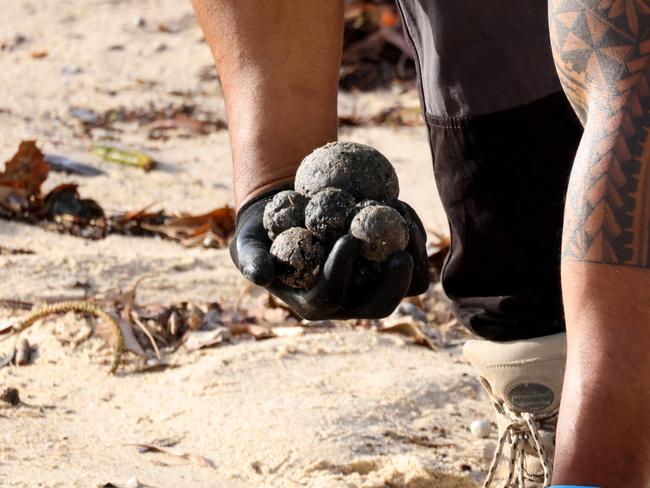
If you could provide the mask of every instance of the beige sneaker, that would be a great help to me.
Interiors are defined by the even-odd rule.
[[[502,487],[550,486],[556,427],[566,360],[566,335],[563,333],[534,339],[499,343],[483,340],[469,340],[464,347],[464,355],[477,371],[480,380],[493,403],[498,415],[499,438],[492,462],[483,486],[488,487],[498,478],[503,481]]]

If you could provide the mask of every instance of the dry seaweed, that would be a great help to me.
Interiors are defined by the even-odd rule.
[[[81,197],[76,184],[65,183],[57,186],[44,196],[41,192],[41,186],[48,176],[49,166],[34,141],[23,141],[15,155],[5,164],[5,171],[0,173],[0,217],[38,225],[48,229],[92,239],[101,239],[110,234],[119,234],[149,236],[159,236],[175,240],[186,246],[224,247],[234,232],[235,211],[227,205],[199,215],[169,215],[162,210],[150,211],[149,208],[107,216],[100,204],[91,199]],[[0,254],[10,253],[0,246]]]

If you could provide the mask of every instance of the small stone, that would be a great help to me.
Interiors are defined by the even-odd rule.
[[[491,423],[484,419],[477,419],[470,424],[470,430],[473,435],[479,438],[486,438],[490,435],[491,429]]]
[[[408,225],[402,216],[393,208],[381,205],[365,207],[353,218],[350,228],[351,235],[361,241],[361,255],[367,259],[378,262],[384,262],[394,253],[405,249],[408,243],[409,237]]]
[[[276,259],[277,265],[278,278],[282,283],[294,288],[307,289],[314,283],[326,258],[326,248],[318,242],[312,233],[306,229],[294,227],[283,232],[276,238],[271,247],[270,252]]]
[[[13,39],[13,45],[14,47],[19,46],[28,42],[28,38],[24,35],[20,33],[16,33]]]
[[[30,364],[31,351],[31,347],[27,339],[23,338],[18,341],[16,346],[15,353],[15,364],[19,366],[24,366]]]
[[[16,406],[20,404],[21,400],[18,389],[14,388],[6,388],[0,395],[0,401],[10,404],[12,406]]]
[[[333,142],[317,149],[303,159],[296,173],[295,186],[296,191],[310,197],[327,187],[338,188],[350,194],[358,201],[369,199],[382,201],[397,197],[399,193],[399,183],[394,169],[388,160],[377,150],[369,146],[361,144],[348,142]]]
[[[271,201],[266,204],[263,216],[263,224],[268,233],[270,239],[273,240],[281,233],[293,227],[304,227],[305,221],[305,209],[309,201],[306,197],[299,193],[292,190],[286,190],[276,194]]]
[[[141,488],[142,486],[138,479],[135,477],[131,477],[126,481],[125,488]]]
[[[335,188],[325,188],[313,196],[307,205],[305,211],[305,225],[319,240],[326,242],[331,242],[346,234],[350,223],[352,219],[355,202],[353,197],[345,191]]]
[[[146,26],[146,21],[143,17],[139,16],[135,16],[132,20],[133,26],[137,28],[141,28]]]
[[[205,236],[201,244],[204,248],[216,248],[221,247],[223,241],[219,241],[214,235],[210,234],[206,236]]]

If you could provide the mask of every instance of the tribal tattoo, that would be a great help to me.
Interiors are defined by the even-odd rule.
[[[549,22],[554,58],[564,90],[586,129],[577,154],[567,196],[563,240],[563,257],[588,262],[650,268],[650,0],[549,0]]]

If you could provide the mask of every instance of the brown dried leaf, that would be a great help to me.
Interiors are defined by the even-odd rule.
[[[4,322],[0,322],[0,335],[8,334],[9,333],[13,331],[13,326],[14,326],[13,322],[9,321],[2,321]]]
[[[285,303],[270,293],[267,292],[267,301],[269,308],[276,309],[280,309],[284,311],[287,315],[287,317],[293,317],[299,320],[303,319],[290,307]]]
[[[227,206],[199,215],[186,215],[174,218],[162,225],[156,225],[142,224],[143,228],[156,233],[176,240],[186,245],[194,244],[210,233],[223,239],[223,242],[234,233],[235,217],[235,213],[233,208]]]
[[[183,440],[184,436],[180,436],[176,437],[164,438],[154,440],[149,444],[142,445],[138,450],[141,454],[149,452],[156,452],[158,448],[170,448],[175,446]],[[150,448],[155,445],[154,449]]]
[[[4,299],[0,298],[0,307],[12,309],[29,310],[33,308],[34,304],[31,302],[24,301],[12,299]],[[4,322],[0,322],[0,335],[4,334],[10,331],[5,329],[8,327],[11,329],[11,324],[7,324]]]
[[[47,178],[49,170],[49,166],[45,160],[43,154],[38,148],[33,140],[21,141],[17,152],[10,160],[5,163],[5,171],[0,173],[0,186],[8,187],[28,198],[39,197],[41,185]]]
[[[434,236],[437,240],[433,245],[434,251],[428,255],[428,263],[430,278],[433,281],[439,281],[440,279],[444,262],[451,249],[451,237],[436,233]]]
[[[35,252],[29,249],[15,248],[8,248],[0,245],[0,255],[31,255],[35,254]],[[1,200],[1,195],[0,198]]]
[[[154,212],[149,211],[153,204],[151,204],[139,210],[127,212],[120,216],[116,217],[116,221],[122,224],[128,224],[134,222],[140,222],[145,220],[149,220],[156,219],[163,215],[163,211],[159,210]]]
[[[260,325],[242,322],[229,325],[228,327],[230,331],[233,336],[245,335],[249,335],[258,340],[266,339],[275,337],[273,330],[269,327],[264,325]]]
[[[377,331],[381,333],[395,333],[412,338],[415,344],[422,345],[434,351],[437,351],[437,347],[433,343],[422,331],[418,325],[414,321],[410,321],[406,318],[400,318],[397,322],[385,321]]]
[[[131,324],[123,320],[117,320],[124,337],[124,348],[140,356],[146,356],[145,351],[137,340],[133,331]],[[95,330],[96,334],[105,340],[109,345],[114,346],[116,338],[113,330],[110,324],[100,321],[97,325]]]
[[[203,348],[214,346],[229,341],[232,335],[229,329],[225,327],[219,327],[208,331],[197,330],[188,332],[185,337],[185,346],[188,351],[194,351]]]
[[[215,463],[206,457],[200,455],[155,445],[151,444],[128,444],[126,445],[134,446],[140,449],[147,449],[143,452],[157,452],[166,454],[180,458],[189,461],[198,466],[209,468],[216,470],[217,469]]]
[[[183,114],[178,114],[170,118],[158,120],[149,125],[149,137],[154,139],[159,138],[164,131],[175,129],[179,129],[200,135],[206,135],[218,130],[225,129],[227,126],[224,120],[202,120]]]

